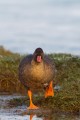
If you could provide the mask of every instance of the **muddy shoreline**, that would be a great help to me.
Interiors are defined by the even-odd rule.
[[[15,111],[13,112],[16,113],[20,112],[21,115],[21,113],[25,115],[26,114],[43,114],[41,113],[47,114],[48,112],[49,115],[53,113],[61,114],[70,115],[70,114],[73,115],[80,115],[80,111],[63,111],[60,109],[54,109],[50,108],[52,109],[42,106],[44,107],[40,106],[39,109],[35,110],[28,110],[27,107],[27,103],[28,101],[29,103],[29,99],[28,98],[26,99],[26,96],[23,96],[19,94],[13,94],[11,95],[7,93],[5,94],[6,93],[0,95],[0,112],[2,108],[3,109],[8,109],[9,111],[14,108]],[[19,105],[19,102],[22,102],[19,100],[23,100],[21,101],[24,102],[25,102],[25,99],[27,102],[26,103],[20,103]],[[17,101],[18,102],[15,102],[15,98]],[[12,102],[10,101],[14,101],[14,103]]]
[[[44,118],[48,120],[51,120],[54,116],[55,120],[57,118],[59,120],[61,120],[63,116],[64,117],[69,117],[70,119],[71,120],[75,120],[75,118],[79,118],[76,120],[79,120],[80,118],[80,114],[77,114],[73,113],[75,114],[63,112],[58,110],[59,111],[52,111],[51,109],[47,109],[41,108],[37,110],[27,110],[27,106],[26,105],[18,106],[14,107],[16,106],[10,107],[8,103],[9,101],[10,100],[16,98],[21,98],[19,99],[24,98],[26,97],[24,96],[14,94],[12,95],[0,95],[0,120],[5,120],[6,117],[6,120],[11,120],[9,119],[14,120],[14,119],[18,120],[21,120],[25,119],[30,120],[30,119],[32,120],[36,120],[37,118],[41,120],[45,119]],[[32,116],[32,119],[31,118]]]

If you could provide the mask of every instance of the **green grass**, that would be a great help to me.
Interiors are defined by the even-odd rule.
[[[23,91],[26,91],[24,87],[25,86],[21,86],[23,85],[19,82],[18,77],[18,68],[20,61],[22,57],[23,56],[19,56],[21,55],[17,53],[10,53],[12,52],[5,50],[2,46],[0,49],[0,92],[5,92],[14,93],[18,92],[23,93]]]
[[[74,56],[70,54],[49,54],[50,58],[54,60],[55,64],[57,70],[56,75],[54,82],[54,84],[57,84],[61,86],[61,90],[59,91],[55,91],[55,96],[53,98],[49,98],[45,99],[43,97],[39,97],[39,96],[34,98],[34,102],[44,108],[48,108],[54,111],[58,110],[70,112],[80,112],[80,57]],[[18,93],[25,94],[26,94],[26,90],[23,85],[19,82],[18,77],[18,68],[20,61],[24,56],[23,54],[21,57],[21,55],[17,53],[13,53],[4,49],[3,47],[0,47],[0,92]],[[14,99],[12,103],[14,103],[14,105],[18,105],[17,102],[20,105],[24,104],[24,103],[29,105],[29,99],[28,101],[27,98],[24,101],[23,99],[18,101],[16,98],[16,100]]]

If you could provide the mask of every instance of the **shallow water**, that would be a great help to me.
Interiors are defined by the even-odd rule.
[[[2,116],[4,115],[0,115],[0,120],[43,120],[42,118],[38,118],[35,114],[32,119],[30,117],[30,115],[21,116],[17,115],[7,116],[9,115]]]
[[[51,113],[47,114],[48,113],[44,114],[36,114],[38,113],[27,115],[29,114],[24,114],[24,111],[26,111],[26,106],[21,106],[10,108],[9,108],[7,104],[9,102],[7,101],[14,98],[18,98],[23,96],[15,95],[1,95],[0,98],[0,120],[80,120],[80,116],[78,115],[71,115],[58,113],[49,114]],[[25,97],[24,95],[23,97]]]

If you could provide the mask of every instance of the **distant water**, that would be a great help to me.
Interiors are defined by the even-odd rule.
[[[80,0],[0,0],[0,45],[2,45],[8,49],[13,51],[22,53],[33,52],[33,50],[37,47],[43,47],[43,49],[47,52],[69,52],[71,53],[80,55]]]

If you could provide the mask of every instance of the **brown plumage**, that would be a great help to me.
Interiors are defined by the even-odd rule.
[[[29,55],[28,55],[24,58],[23,59],[20,64],[19,67],[19,79],[25,87],[29,90],[33,91],[37,91],[43,89],[44,87],[48,87],[51,81],[53,81],[55,74],[55,67],[53,62],[48,56],[44,54],[43,50],[41,48],[37,48],[33,54]]]
[[[41,89],[51,81],[53,80],[55,73],[55,68],[52,60],[46,55],[44,55],[43,50],[41,48],[37,48],[34,53],[33,55],[29,55],[24,58],[21,62],[19,68],[19,78],[23,85],[28,89],[30,88],[31,90],[36,91],[37,89]],[[38,56],[41,55],[42,59],[42,61],[40,63],[36,61],[36,57]]]

